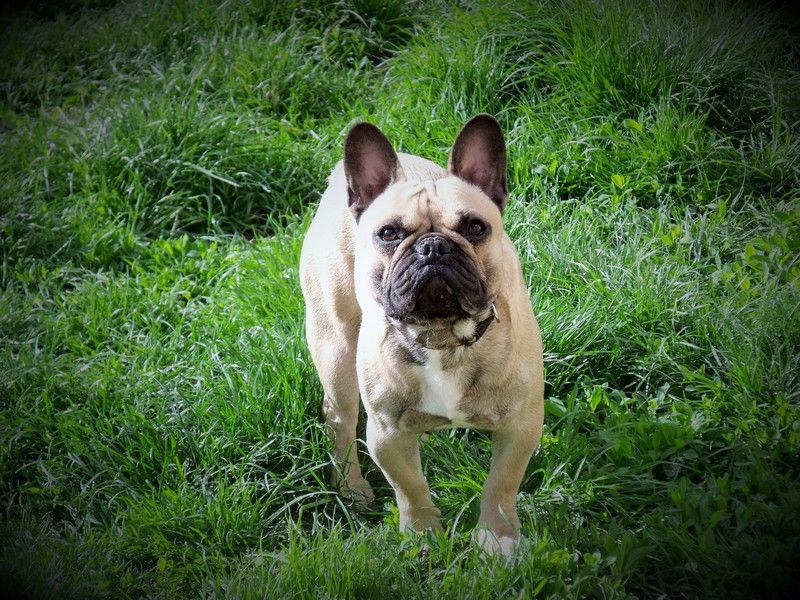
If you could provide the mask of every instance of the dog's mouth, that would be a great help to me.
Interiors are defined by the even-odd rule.
[[[400,285],[401,291],[394,290],[388,295],[390,300],[390,307],[387,312],[388,316],[404,321],[421,322],[455,318],[469,315],[468,311],[463,307],[458,294],[449,279],[439,275],[433,275],[417,285],[411,290],[403,290]]]
[[[431,319],[455,317],[464,312],[456,294],[445,278],[434,274],[421,288],[413,312],[425,318]]]

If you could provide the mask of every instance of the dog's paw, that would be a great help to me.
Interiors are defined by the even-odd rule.
[[[374,499],[374,493],[370,484],[363,478],[359,478],[351,481],[342,481],[339,487],[339,492],[340,496],[356,508],[368,508]]]
[[[473,534],[473,539],[484,553],[489,556],[499,556],[505,559],[510,564],[515,562],[524,554],[528,544],[528,540],[522,536],[513,537],[509,536],[499,536],[490,530],[485,528],[475,530]]]
[[[412,534],[419,534],[423,535],[427,532],[437,533],[444,531],[440,519],[440,511],[435,507],[431,507],[426,509],[419,509],[400,514],[400,530]]]

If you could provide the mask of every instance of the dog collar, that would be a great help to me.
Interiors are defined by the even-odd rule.
[[[499,322],[499,318],[497,312],[495,304],[492,302],[491,308],[491,312],[487,318],[477,323],[475,331],[474,339],[464,345],[470,346],[478,341],[485,333],[491,324],[495,320]]]

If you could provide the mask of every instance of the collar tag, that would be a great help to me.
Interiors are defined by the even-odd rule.
[[[496,303],[492,303],[491,306],[491,310],[495,321],[500,322],[500,321],[495,304]]]

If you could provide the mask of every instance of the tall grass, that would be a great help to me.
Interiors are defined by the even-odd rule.
[[[331,3],[187,0],[180,2],[51,2],[4,20],[0,67],[0,442],[0,571],[5,591],[27,596],[302,597],[782,597],[797,587],[800,424],[800,90],[796,42],[782,12],[744,3],[559,2],[475,3],[345,0]],[[304,344],[297,264],[302,237],[350,123],[363,118],[380,124],[398,148],[443,162],[462,121],[480,110],[497,114],[507,134],[511,199],[505,216],[544,335],[546,378],[546,431],[519,493],[520,513],[528,539],[525,554],[513,565],[484,560],[469,541],[489,460],[490,440],[483,432],[460,430],[432,435],[422,442],[424,467],[449,530],[427,541],[399,535],[393,495],[377,468],[365,459],[378,498],[370,511],[354,512],[325,483],[332,457],[319,415],[321,389]]]

